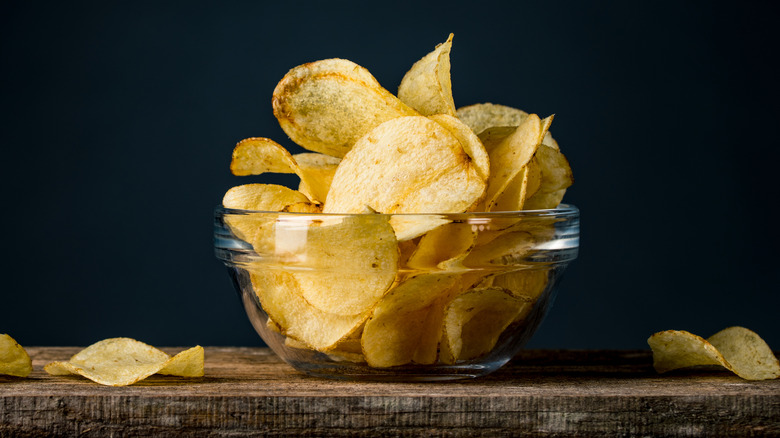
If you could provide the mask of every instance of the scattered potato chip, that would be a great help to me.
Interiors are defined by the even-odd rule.
[[[51,375],[59,375],[78,374],[100,384],[111,386],[127,386],[142,380],[156,373],[186,377],[199,377],[204,375],[204,352],[202,347],[197,346],[182,352],[172,357],[164,352],[144,343],[128,338],[110,338],[91,345],[75,355],[68,362],[53,362],[45,366],[44,370]]]
[[[458,360],[468,360],[477,358],[491,351],[502,333],[516,318],[523,308],[530,305],[528,301],[514,296],[512,293],[502,288],[490,287],[469,290],[459,295],[447,304],[444,315],[444,323],[443,344],[440,352],[442,361],[446,363],[453,363]]]
[[[380,213],[432,213],[463,212],[477,204],[485,192],[485,181],[458,139],[438,123],[424,117],[400,117],[382,124],[360,139],[342,161],[334,177],[323,211],[327,213],[356,213],[368,206]],[[397,235],[404,235],[405,230],[396,228]]]
[[[660,373],[682,368],[706,365],[721,365],[745,380],[764,380],[780,378],[780,363],[768,345],[754,332],[742,327],[730,327],[717,333],[706,340],[687,331],[670,330],[656,333],[649,338],[648,342],[653,352],[654,368]]]
[[[0,334],[0,374],[22,377],[26,377],[32,372],[32,363],[29,356],[22,346],[17,343],[12,337],[7,334]]]
[[[279,83],[273,93],[273,111],[282,128],[294,142],[309,150],[337,157],[343,157],[352,147],[359,138],[383,122],[399,117],[419,114],[381,86],[366,69],[350,61],[341,59],[328,59],[298,66],[289,71]]]
[[[456,112],[452,94],[452,87],[450,73],[450,53],[452,46],[453,34],[449,34],[447,41],[436,46],[435,50],[431,52],[415,63],[403,78],[398,90],[399,99],[425,116],[440,114],[446,114],[454,116]]]

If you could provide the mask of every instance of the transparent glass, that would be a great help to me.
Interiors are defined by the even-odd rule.
[[[249,318],[262,340],[284,361],[299,371],[316,376],[353,380],[434,381],[479,377],[495,371],[511,359],[532,336],[555,299],[556,287],[566,266],[577,257],[579,244],[579,210],[572,205],[562,205],[557,209],[513,212],[447,214],[353,215],[265,212],[217,208],[215,214],[215,254],[226,266]]]

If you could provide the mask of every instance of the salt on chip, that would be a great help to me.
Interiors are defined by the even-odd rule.
[[[378,212],[387,214],[402,213],[454,213],[467,211],[479,202],[484,194],[486,183],[458,138],[438,123],[425,117],[412,116],[393,119],[380,125],[359,140],[341,162],[335,175],[323,209],[324,213],[356,213],[368,206]],[[399,228],[394,226],[399,240],[406,240],[400,236],[409,238],[405,228]]]
[[[687,331],[669,330],[656,333],[649,338],[648,342],[653,352],[653,365],[657,372],[662,373],[676,369],[696,366],[713,365],[721,365],[745,380],[764,380],[780,378],[780,363],[768,345],[754,332],[743,327],[730,327],[717,333],[706,340]]]
[[[435,49],[416,62],[404,76],[398,90],[398,98],[406,104],[418,111],[423,115],[428,116],[436,114],[446,114],[454,116],[456,112],[452,94],[452,86],[450,72],[450,53],[452,46],[453,33],[445,42],[437,45]]]
[[[341,315],[353,315],[360,314],[372,308],[394,281],[398,268],[399,250],[393,229],[386,215],[366,214],[342,216],[325,216],[312,221],[306,229],[306,244],[297,249],[295,256],[304,260],[305,269],[292,271],[304,299],[313,306],[325,312]],[[284,235],[284,223],[277,223],[277,235]],[[277,255],[285,256],[277,245]],[[293,227],[301,226],[294,223]]]
[[[308,150],[342,158],[359,138],[383,122],[399,117],[419,114],[381,86],[366,69],[350,61],[342,59],[327,59],[298,66],[289,71],[278,84],[273,93],[273,112],[282,128],[294,142]]]
[[[110,338],[91,345],[75,355],[68,362],[53,362],[45,366],[43,370],[52,375],[78,374],[100,384],[111,386],[127,386],[142,380],[156,373],[186,377],[199,377],[204,375],[204,352],[202,347],[197,346],[182,352],[172,357],[166,353],[147,344],[128,338]]]
[[[9,334],[0,334],[0,374],[21,377],[26,377],[32,372],[32,363],[29,356],[22,346],[17,343]]]

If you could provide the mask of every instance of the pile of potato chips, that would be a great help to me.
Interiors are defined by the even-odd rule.
[[[253,287],[269,319],[268,326],[286,337],[289,346],[324,352],[336,358],[385,367],[408,364],[451,363],[479,358],[490,352],[507,327],[521,324],[546,288],[549,268],[508,271],[500,268],[522,258],[552,235],[552,221],[519,220],[517,215],[494,216],[486,226],[446,217],[446,213],[496,212],[557,208],[573,179],[569,164],[549,132],[553,117],[542,118],[511,107],[486,103],[455,109],[450,74],[452,35],[408,69],[395,95],[383,88],[367,69],[345,59],[329,59],[296,66],[283,77],[273,92],[273,113],[291,140],[311,152],[293,155],[269,138],[248,138],[235,145],[230,168],[235,175],[294,173],[301,179],[297,190],[271,184],[248,184],[230,188],[222,202],[227,209],[295,213],[295,217],[241,212],[226,215],[226,222],[236,236],[251,245],[258,255],[273,255],[278,265],[248,267]]]

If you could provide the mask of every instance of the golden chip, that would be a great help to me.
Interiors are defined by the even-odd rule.
[[[445,363],[453,363],[458,360],[468,360],[477,358],[491,351],[506,328],[512,323],[525,307],[532,305],[526,300],[516,297],[510,292],[502,288],[495,287],[471,289],[457,296],[447,304],[444,313],[444,320],[441,353],[441,360]]]
[[[654,368],[660,373],[682,368],[707,365],[721,365],[745,380],[766,380],[780,377],[780,363],[768,345],[754,332],[742,327],[730,327],[717,333],[706,340],[687,331],[668,330],[654,334],[647,340],[653,352]]]
[[[416,353],[427,326],[426,321],[430,312],[430,305],[455,285],[457,276],[441,274],[420,274],[406,280],[391,290],[375,307],[369,320],[366,322],[361,340],[363,354],[368,364],[373,367],[390,367],[409,363],[415,355],[430,357],[428,353]]]
[[[542,120],[536,114],[531,114],[521,123],[513,133],[506,138],[490,152],[490,168],[493,169],[489,178],[485,202],[487,210],[491,211],[498,198],[507,188],[510,183],[522,170],[534,156],[542,141],[552,121],[552,116]]]
[[[110,338],[91,345],[75,355],[68,362],[53,362],[45,366],[44,370],[51,375],[59,375],[78,374],[100,384],[111,386],[127,386],[142,380],[156,373],[186,377],[199,377],[204,375],[204,352],[202,347],[197,346],[182,352],[172,357],[166,353],[147,344],[128,338]]]
[[[464,212],[479,202],[484,193],[486,185],[479,171],[459,140],[438,123],[424,117],[400,117],[384,123],[359,140],[342,161],[334,177],[323,211],[327,213],[350,213],[361,212],[367,205],[379,213],[431,213]],[[407,227],[398,227],[394,224],[399,241],[408,239]]]
[[[399,117],[419,114],[381,86],[366,69],[350,61],[342,59],[329,59],[301,65],[290,70],[279,83],[273,92],[273,111],[281,127],[294,142],[309,150],[337,157],[343,157],[352,147],[359,138],[383,122]]]
[[[0,334],[0,374],[22,377],[26,377],[32,372],[32,363],[29,356],[22,346],[17,343],[12,337],[7,334]]]
[[[528,117],[528,113],[518,109],[503,105],[488,103],[481,103],[458,108],[456,114],[458,118],[466,124],[477,134],[481,134],[487,129],[497,127],[517,127]]]
[[[452,269],[457,267],[473,248],[477,233],[470,223],[449,223],[431,230],[422,236],[415,250],[409,258],[407,263],[409,267],[422,270],[439,269]]]
[[[561,200],[567,188],[573,184],[573,175],[569,164],[567,160],[560,150],[544,144],[541,144],[538,148],[533,158],[528,165],[531,166],[537,165],[540,172],[540,182],[538,188],[526,202],[526,209],[548,209],[557,207]]]
[[[321,203],[325,201],[334,175],[340,161],[339,158],[317,153],[300,153],[292,156],[301,172],[301,182],[298,190],[305,194],[311,199]]]
[[[356,315],[370,309],[393,283],[398,267],[399,252],[393,229],[385,215],[366,214],[346,216],[326,216],[310,223],[306,230],[305,245],[292,249],[291,257],[287,257],[277,244],[276,255],[290,259],[294,257],[304,260],[303,269],[292,271],[301,291],[303,298],[313,306],[325,312],[341,315]],[[286,234],[285,223],[277,223],[276,236]],[[291,223],[290,227],[300,227],[300,223]],[[294,269],[295,265],[291,263],[290,268]]]
[[[398,90],[398,98],[406,104],[426,116],[438,114],[446,114],[454,116],[456,112],[452,94],[452,87],[450,73],[450,56],[453,34],[449,34],[447,41],[436,46],[435,50],[431,52],[415,63],[403,78]]]
[[[359,315],[339,315],[325,312],[313,306],[304,299],[297,283],[292,273],[279,269],[268,269],[249,272],[253,288],[265,312],[274,320],[283,335],[293,338],[318,351],[325,351],[336,346],[339,342],[361,328],[363,323],[369,315],[369,311]]]

